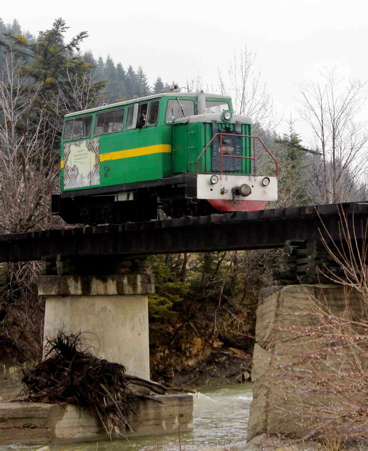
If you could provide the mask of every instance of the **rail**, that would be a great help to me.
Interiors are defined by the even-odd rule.
[[[301,206],[253,211],[234,212],[197,217],[186,217],[143,222],[118,224],[57,230],[47,230],[18,234],[0,235],[0,262],[12,262],[44,259],[50,262],[60,257],[82,258],[81,262],[90,261],[91,256],[108,256],[112,258],[188,252],[202,252],[275,248],[284,247],[287,241],[300,242],[342,241],[346,239],[341,232],[342,225],[354,231],[354,240],[365,243],[368,220],[368,202],[355,203]]]
[[[253,175],[256,176],[257,174],[257,163],[256,159],[257,155],[257,142],[259,142],[267,153],[272,159],[275,164],[275,168],[276,178],[278,175],[278,162],[277,160],[268,149],[263,142],[258,136],[248,135],[243,135],[231,133],[216,133],[205,147],[197,159],[196,168],[197,175],[200,171],[200,161],[203,156],[207,150],[213,143],[216,138],[220,138],[220,174],[224,173],[223,172],[223,158],[235,158],[249,160],[253,160]],[[253,156],[249,157],[245,156],[229,155],[223,155],[223,146],[222,144],[224,136],[232,136],[240,138],[251,138],[253,141]]]

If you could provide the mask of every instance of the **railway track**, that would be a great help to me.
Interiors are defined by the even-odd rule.
[[[252,212],[237,212],[197,217],[157,220],[153,221],[78,227],[56,230],[45,230],[26,233],[0,235],[0,261],[7,262],[38,260],[60,256],[69,257],[111,256],[133,256],[164,253],[193,252],[274,248],[283,247],[288,241],[299,242],[320,242],[322,235],[325,239],[342,240],[346,239],[341,233],[341,222],[346,222],[359,240],[365,238],[365,227],[368,217],[368,202],[352,203],[270,209]]]

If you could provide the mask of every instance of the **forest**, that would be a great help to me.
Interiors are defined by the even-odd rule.
[[[168,92],[173,82],[162,80],[159,74],[151,87],[142,65],[135,69],[127,62],[114,62],[110,56],[104,60],[91,52],[81,53],[79,45],[88,38],[88,32],[81,32],[69,41],[65,39],[67,24],[61,19],[56,19],[51,28],[34,37],[16,21],[7,25],[0,17],[0,209],[0,234],[69,227],[50,213],[50,192],[58,190],[59,147],[63,117],[66,113],[155,93]],[[260,289],[278,283],[284,263],[282,250],[227,252],[150,256],[147,263],[156,278],[156,294],[149,299],[151,363],[152,379],[158,381],[190,384],[197,382],[210,384],[238,382],[246,371],[250,371],[251,353],[254,342],[255,313]],[[364,155],[368,139],[367,129],[357,118],[366,101],[365,84],[358,80],[342,81],[334,71],[325,71],[322,81],[311,80],[300,89],[300,115],[313,137],[313,144],[306,146],[295,128],[294,121],[290,119],[285,134],[277,132],[279,121],[274,105],[260,76],[254,70],[254,54],[244,47],[229,66],[228,77],[220,73],[216,93],[232,95],[236,111],[253,118],[256,132],[280,161],[279,200],[270,207],[346,202],[367,199],[366,177],[367,165]],[[20,364],[40,361],[43,329],[44,299],[37,295],[36,280],[44,268],[44,262],[2,264],[0,270],[0,363]],[[188,90],[206,89],[205,81],[197,80],[187,82]]]

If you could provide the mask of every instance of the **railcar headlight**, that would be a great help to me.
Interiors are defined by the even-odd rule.
[[[262,180],[261,184],[263,184],[261,185],[265,187],[268,186],[270,183],[270,178],[268,177],[264,177]]]
[[[252,191],[250,186],[246,184],[242,184],[240,187],[236,187],[232,188],[232,194],[236,196],[241,196],[246,197],[250,195]]]
[[[239,189],[240,193],[241,196],[245,197],[250,195],[251,193],[251,188],[250,186],[246,184],[242,184]]]
[[[225,121],[230,121],[230,120],[232,116],[230,111],[227,110],[222,112],[222,120]]]
[[[218,183],[219,179],[217,175],[212,175],[210,178],[210,184],[213,185]]]

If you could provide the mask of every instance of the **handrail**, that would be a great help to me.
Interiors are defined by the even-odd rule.
[[[278,175],[278,162],[277,160],[268,149],[263,142],[258,136],[250,135],[243,135],[231,133],[216,133],[205,147],[197,159],[196,169],[196,173],[199,174],[200,164],[200,160],[206,151],[216,138],[220,136],[220,174],[222,174],[222,158],[235,158],[253,160],[254,164],[253,176],[256,176],[256,155],[257,149],[256,142],[259,141],[270,157],[271,157],[275,164],[276,178]],[[223,136],[232,136],[242,138],[253,138],[253,157],[249,157],[232,155],[223,155],[222,144],[222,140]]]

